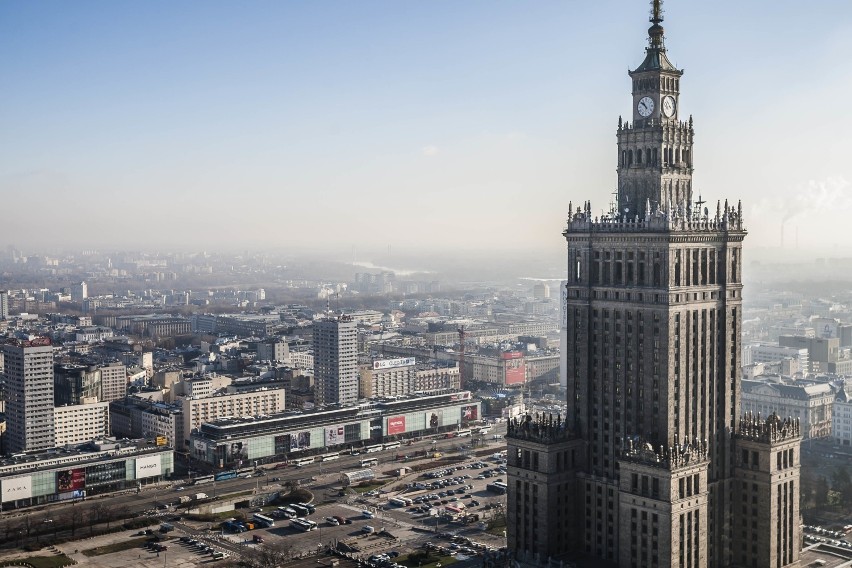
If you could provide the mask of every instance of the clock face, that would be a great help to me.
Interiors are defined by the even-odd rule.
[[[664,115],[668,118],[674,117],[676,107],[674,98],[670,96],[666,96],[662,103],[662,111]]]
[[[649,97],[644,97],[639,100],[637,108],[639,114],[643,117],[647,117],[651,115],[654,110],[655,106],[653,99]]]

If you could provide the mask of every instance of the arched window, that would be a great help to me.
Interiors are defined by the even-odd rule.
[[[675,150],[675,163],[679,163],[680,161],[680,150],[679,148]]]
[[[636,152],[636,160],[637,164],[642,164],[642,151],[641,149],[637,149]]]
[[[633,165],[633,150],[628,150],[627,153],[627,165],[628,167]]]

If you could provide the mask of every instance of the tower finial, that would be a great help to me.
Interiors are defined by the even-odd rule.
[[[652,8],[651,16],[650,21],[655,24],[660,24],[663,20],[663,12],[662,8],[663,0],[651,0]]]
[[[660,25],[663,20],[663,11],[662,6],[663,0],[651,0],[652,8],[649,20],[653,24],[649,29],[649,44],[651,49],[654,50],[665,51],[664,40],[664,28]]]

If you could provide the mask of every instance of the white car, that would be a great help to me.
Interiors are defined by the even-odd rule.
[[[375,532],[375,528],[369,525],[365,525],[362,529],[363,532],[369,534],[371,534]]]
[[[326,517],[326,522],[330,525],[334,526],[338,526],[339,522],[336,518],[332,517]]]
[[[362,513],[362,515],[366,518],[370,519],[374,518],[374,514],[371,512],[367,510],[363,510]]]

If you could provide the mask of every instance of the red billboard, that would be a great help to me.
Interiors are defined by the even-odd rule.
[[[505,371],[505,385],[517,385],[524,384],[526,376],[525,365],[525,361],[521,352],[506,352],[501,354]]]
[[[80,468],[74,469],[64,470],[57,472],[57,491],[58,493],[82,490],[85,488],[85,469]]]
[[[462,416],[461,417],[463,422],[467,422],[474,421],[478,420],[478,409],[476,405],[471,405],[469,406],[462,407],[461,412]]]
[[[392,435],[401,434],[406,431],[406,423],[405,416],[397,416],[388,418],[388,426],[387,435]]]

